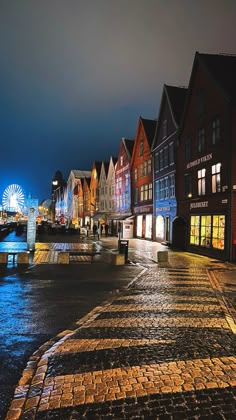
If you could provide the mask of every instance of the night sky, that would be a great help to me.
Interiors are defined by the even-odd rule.
[[[121,137],[135,138],[139,115],[151,119],[157,119],[163,84],[187,86],[189,79],[195,52],[236,54],[236,0],[55,0],[0,0],[0,201],[5,188],[12,183],[20,184],[26,193],[41,200],[50,197],[51,180],[57,169],[61,170],[66,181],[71,169],[91,170],[93,160],[109,160],[110,156],[117,156]]]

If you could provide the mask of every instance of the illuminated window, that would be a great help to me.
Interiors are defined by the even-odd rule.
[[[144,175],[144,165],[142,162],[140,165],[140,177],[141,179]]]
[[[148,199],[151,200],[152,198],[152,183],[149,183],[148,186]]]
[[[160,182],[160,200],[163,200],[165,195],[165,190],[164,179],[161,179]]]
[[[174,174],[171,174],[169,178],[169,194],[170,198],[176,197],[175,196],[175,178]]]
[[[134,168],[134,181],[137,182],[138,178],[138,173],[137,168]]]
[[[205,195],[206,193],[206,187],[205,189],[206,182],[206,170],[205,168],[198,171],[198,195]]]
[[[225,225],[225,216],[223,215],[214,215],[213,217],[213,221],[212,240],[212,247],[218,249],[222,250],[224,249],[224,245]]]
[[[195,245],[199,245],[199,240],[200,222],[200,216],[191,216],[190,225],[190,244]]]
[[[120,156],[120,166],[123,166],[123,156]]]
[[[140,191],[140,200],[141,202],[144,201],[144,185],[142,185]]]
[[[140,141],[139,150],[139,156],[143,156],[144,150],[144,142],[142,141]]]
[[[214,120],[213,118],[212,125],[212,143],[213,145],[218,143],[220,140],[220,120],[219,118],[215,118]]]
[[[200,242],[201,246],[209,248],[211,244],[211,216],[209,215],[203,216],[201,216],[201,223],[200,238]]]
[[[165,177],[164,180],[164,198],[167,199],[169,198],[169,186],[168,177]]]
[[[220,192],[221,190],[221,163],[219,163],[217,164],[212,166],[212,193]]]
[[[198,130],[197,140],[198,152],[201,153],[205,151],[205,130],[206,129],[202,128]]]
[[[155,183],[155,190],[156,200],[158,201],[160,198],[160,182],[158,179]]]

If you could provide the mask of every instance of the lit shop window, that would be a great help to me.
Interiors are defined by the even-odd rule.
[[[163,216],[159,215],[158,215],[156,219],[156,237],[162,239],[164,239],[164,220]]]
[[[201,216],[201,233],[200,242],[201,246],[203,246],[209,248],[211,244],[211,216],[209,215],[205,216]]]
[[[223,250],[224,249],[224,245],[225,225],[225,216],[223,215],[214,215],[213,218],[212,240],[212,247],[215,248]]]
[[[206,191],[205,184],[206,186],[206,169],[202,169],[198,171],[198,193],[199,197],[201,195],[205,195]]]
[[[200,216],[191,216],[190,227],[190,244],[195,245],[199,245],[199,241],[200,223]]]
[[[220,192],[221,190],[221,163],[219,163],[217,164],[212,166],[212,193]]]

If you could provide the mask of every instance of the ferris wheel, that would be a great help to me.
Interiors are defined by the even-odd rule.
[[[22,212],[24,207],[25,201],[24,194],[22,189],[20,185],[16,184],[10,184],[5,190],[3,194],[2,200],[3,208],[10,211]]]

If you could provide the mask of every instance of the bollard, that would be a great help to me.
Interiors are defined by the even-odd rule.
[[[112,254],[112,264],[115,265],[124,265],[125,263],[125,254]]]
[[[58,264],[69,264],[69,252],[59,252],[58,255]]]
[[[164,262],[168,262],[168,251],[158,251],[157,254],[157,261],[161,263]]]
[[[17,260],[18,264],[29,264],[29,253],[25,252],[22,252],[18,253],[18,257]]]

